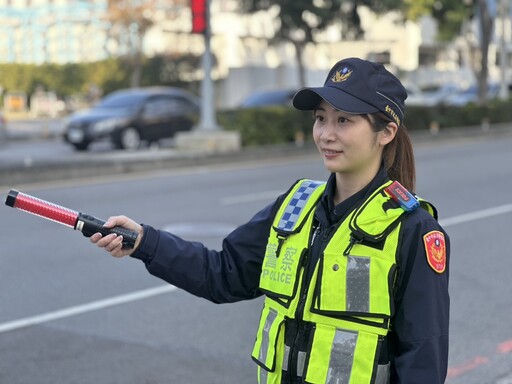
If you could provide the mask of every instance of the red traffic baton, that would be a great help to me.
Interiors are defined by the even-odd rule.
[[[109,234],[114,233],[123,237],[123,248],[133,248],[138,235],[137,232],[118,226],[111,228],[104,227],[105,221],[84,213],[75,211],[70,209],[15,190],[10,190],[5,201],[6,205],[55,222],[80,231],[85,237],[89,237],[98,232],[105,236]]]

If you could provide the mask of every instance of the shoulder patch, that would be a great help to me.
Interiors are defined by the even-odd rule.
[[[436,230],[427,233],[423,237],[425,248],[427,260],[430,266],[435,272],[440,273],[444,273],[446,266],[446,246],[444,234],[441,232]]]

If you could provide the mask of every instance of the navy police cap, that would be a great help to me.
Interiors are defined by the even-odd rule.
[[[333,66],[328,75],[323,87],[310,87],[299,90],[293,98],[293,106],[300,110],[314,110],[323,98],[336,109],[353,114],[367,114],[381,111],[399,126],[404,119],[404,105],[407,93],[404,87],[398,79],[381,64],[357,58],[348,58],[338,62]]]

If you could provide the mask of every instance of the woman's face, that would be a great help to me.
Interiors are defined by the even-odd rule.
[[[323,100],[314,112],[315,121],[313,129],[313,137],[317,147],[322,155],[325,167],[331,172],[348,175],[366,177],[371,173],[375,174],[380,166],[383,147],[388,141],[383,138],[386,130],[375,133],[370,123],[363,115],[355,115],[339,111]]]

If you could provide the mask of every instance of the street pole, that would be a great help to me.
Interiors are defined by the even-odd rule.
[[[217,124],[215,114],[214,93],[213,84],[211,76],[212,66],[211,38],[210,7],[211,0],[205,0],[205,8],[206,6],[205,18],[206,26],[204,34],[204,42],[205,50],[202,58],[203,76],[201,87],[201,107],[200,122],[197,129],[201,131],[209,131],[221,129]]]
[[[239,131],[230,130],[226,131],[216,123],[214,96],[214,89],[211,76],[212,64],[212,56],[210,43],[211,37],[210,8],[211,0],[204,0],[205,27],[203,32],[204,38],[204,52],[202,60],[203,73],[203,77],[201,85],[200,118],[199,124],[191,131],[181,132],[176,133],[175,140],[175,148],[180,149],[199,151],[203,151],[207,153],[215,153],[236,152],[241,150],[241,135]]]

